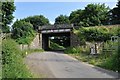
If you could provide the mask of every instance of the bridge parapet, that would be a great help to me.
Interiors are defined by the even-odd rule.
[[[52,30],[65,29],[73,29],[73,25],[71,24],[62,24],[58,25],[49,25],[39,26],[39,31],[44,30]]]

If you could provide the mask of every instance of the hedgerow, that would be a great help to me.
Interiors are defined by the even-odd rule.
[[[100,27],[86,27],[88,28],[84,27],[83,27],[76,31],[75,29],[75,33],[77,34],[82,41],[84,39],[86,41],[91,41],[89,42],[94,41],[105,41],[110,40],[112,36],[118,36],[120,33],[118,31],[120,28],[118,27],[109,27],[111,28],[107,27],[102,27],[104,26]]]
[[[26,66],[24,65],[23,60],[22,53],[18,47],[16,42],[14,40],[8,39],[7,40],[3,40],[2,47],[2,77],[5,78],[28,78],[32,77],[32,75],[28,70]]]

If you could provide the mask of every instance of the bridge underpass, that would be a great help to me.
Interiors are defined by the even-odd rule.
[[[51,40],[50,39],[54,40],[53,41],[61,46],[66,47],[64,48],[69,47],[70,47],[70,32],[63,32],[59,33],[50,33],[52,34],[44,33],[42,35],[42,48],[45,50],[51,50],[50,47],[50,42]],[[58,38],[56,39],[51,39],[53,38]],[[63,39],[66,38],[66,40]],[[61,38],[62,38],[62,39],[61,40]]]
[[[40,48],[44,49],[45,50],[50,50],[50,42],[51,40],[60,45],[61,46],[66,47],[64,48],[68,47],[79,46],[80,42],[80,41],[77,36],[73,33],[73,26],[71,25],[50,25],[48,26],[49,25],[40,27],[39,32],[38,30],[39,34],[39,42]],[[56,40],[52,38],[58,38]]]

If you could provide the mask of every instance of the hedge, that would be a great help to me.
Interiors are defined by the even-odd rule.
[[[28,70],[23,62],[23,60],[22,53],[18,47],[16,42],[15,41],[11,39],[6,39],[8,40],[3,40],[2,47],[2,77],[5,78],[28,78],[32,77],[32,75]]]

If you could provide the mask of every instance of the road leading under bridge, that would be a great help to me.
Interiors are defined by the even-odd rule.
[[[25,58],[25,62],[30,69],[34,74],[41,75],[41,74],[46,75],[43,77],[52,78],[118,78],[118,74],[114,72],[110,71],[97,67],[81,62],[65,54],[62,53],[64,52],[43,52],[41,53],[36,53],[30,54]]]

